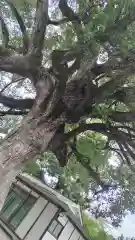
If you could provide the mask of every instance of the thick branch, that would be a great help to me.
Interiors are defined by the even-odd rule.
[[[124,123],[129,122],[134,122],[135,120],[135,112],[134,111],[128,112],[121,112],[115,111],[110,117],[113,121],[118,122]]]
[[[28,114],[28,111],[26,110],[19,111],[10,109],[11,110],[5,111],[0,111],[0,116],[13,115],[18,116],[22,115],[20,116]]]
[[[48,19],[48,25],[51,25],[58,26],[65,23],[69,22],[69,19],[68,18],[64,18],[60,20],[54,20]]]
[[[81,102],[85,101],[85,106],[82,108],[87,110],[83,111],[83,116],[89,116],[87,115],[91,113],[91,108],[92,104],[96,103],[97,104],[103,102],[109,98],[111,95],[112,97],[112,92],[113,92],[120,88],[126,82],[128,78],[131,74],[135,72],[135,68],[133,71],[133,66],[128,67],[123,70],[112,72],[112,70],[110,70],[110,77],[109,77],[111,80],[107,82],[100,87],[98,87],[93,84],[92,87],[92,91],[89,90],[90,88],[90,84],[94,78],[92,70],[94,63],[90,65],[85,64],[85,67],[79,70],[77,74],[73,76],[71,81],[68,82],[65,93],[65,97],[63,95],[64,103],[68,106],[69,110],[73,110],[73,115],[74,113],[74,106],[80,106]],[[85,89],[90,91],[88,91],[84,92],[84,88]]]
[[[34,99],[16,99],[11,97],[7,97],[3,95],[0,93],[0,103],[9,108],[14,109],[21,109],[19,110],[31,109],[33,105],[34,101]]]
[[[63,15],[64,16],[68,18],[70,22],[71,21],[78,21],[76,22],[80,23],[79,17],[74,13],[72,9],[68,6],[67,1],[68,0],[60,0],[59,3],[59,7]]]
[[[76,135],[89,130],[91,131],[95,131],[101,133],[105,134],[104,133],[108,134],[107,133],[107,129],[106,124],[98,123],[93,123],[91,124],[80,124],[80,126],[78,127],[66,134],[66,138],[68,139],[73,137],[76,136]]]
[[[28,57],[18,56],[20,55],[15,55],[10,51],[7,49],[0,46],[0,71],[4,71],[17,74],[21,76],[27,77],[30,78],[31,76],[30,71],[31,73],[31,69],[32,70],[29,62],[29,58]]]
[[[132,75],[132,73],[135,73],[135,68],[134,70],[129,68],[127,70],[125,67],[125,70],[116,71],[116,73],[115,74],[111,74],[110,77],[111,80],[110,80],[104,84],[99,87],[97,92],[96,101],[96,102],[100,102],[105,101],[103,100],[110,98],[108,97],[112,96],[112,93],[118,89],[127,81],[128,77]]]
[[[30,52],[34,57],[39,58],[40,63],[42,59],[42,52],[44,44],[44,40],[46,29],[46,28],[48,21],[48,0],[37,0],[36,14],[35,19],[34,27],[33,32],[32,42],[30,48],[31,46]]]
[[[5,195],[5,191],[3,191],[3,185],[7,192],[17,171],[19,171],[25,161],[32,159],[46,150],[51,140],[55,134],[60,125],[60,119],[57,119],[57,121],[52,121],[50,120],[42,122],[41,120],[45,110],[42,105],[43,105],[45,100],[50,94],[52,88],[50,85],[50,76],[45,73],[47,72],[41,71],[39,75],[40,82],[42,83],[38,83],[39,94],[37,90],[37,96],[35,100],[32,108],[28,115],[24,118],[22,123],[17,130],[13,131],[5,140],[0,147],[0,193],[1,191],[0,198],[0,206],[3,203]],[[48,81],[48,88],[45,82]]]
[[[23,52],[24,54],[27,53],[28,50],[29,40],[28,36],[24,22],[22,18],[15,7],[11,1],[7,0],[6,0],[10,7],[20,27],[21,33],[22,31],[23,39]]]
[[[82,30],[81,22],[79,18],[69,6],[68,7],[67,0],[59,0],[59,7],[64,17],[68,18],[70,22],[71,21],[72,22],[74,29],[78,38],[78,40],[82,40],[83,31]]]

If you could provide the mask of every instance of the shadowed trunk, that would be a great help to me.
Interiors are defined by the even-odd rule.
[[[58,123],[54,123],[52,128],[52,124],[44,122],[44,123],[38,126],[38,124],[40,120],[40,118],[35,119],[31,119],[27,117],[24,119],[22,123],[17,130],[12,133],[3,143],[0,148],[0,208],[1,208],[6,195],[13,180],[22,167],[23,163],[28,160],[33,158],[42,152],[46,150],[58,127]]]

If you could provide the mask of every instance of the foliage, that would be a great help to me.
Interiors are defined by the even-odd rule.
[[[107,234],[104,229],[104,226],[103,226],[101,221],[98,221],[93,219],[89,219],[87,215],[84,215],[84,226],[89,235],[91,239],[96,240],[100,239],[103,240],[112,240],[112,236]]]
[[[28,161],[25,166],[24,171],[25,172],[29,174],[30,174],[35,177],[40,178],[40,173],[41,171],[40,166],[35,162],[37,161]]]

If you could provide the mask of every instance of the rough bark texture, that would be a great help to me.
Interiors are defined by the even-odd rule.
[[[3,143],[0,148],[0,193],[1,191],[0,198],[0,206],[2,205],[4,198],[5,194],[7,193],[10,186],[13,180],[17,173],[18,172],[19,172],[23,165],[27,160],[32,159],[36,156],[42,152],[46,150],[57,129],[59,125],[58,123],[51,123],[44,122],[40,125],[38,126],[40,119],[41,118],[32,119],[27,117],[18,128],[18,129],[11,134]]]

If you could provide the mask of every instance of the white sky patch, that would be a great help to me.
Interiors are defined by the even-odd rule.
[[[113,154],[109,159],[108,161],[110,162],[108,163],[114,167],[118,167],[120,164],[120,160],[118,158],[117,154],[113,153]]]
[[[135,237],[135,215],[131,215],[130,212],[123,220],[121,227],[117,228],[118,229],[114,228],[110,229],[110,231],[109,232],[113,234],[114,237],[117,237],[121,235],[121,234],[125,235],[123,236],[126,237],[130,238]]]

